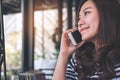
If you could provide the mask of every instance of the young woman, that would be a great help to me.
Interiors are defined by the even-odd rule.
[[[76,46],[72,45],[72,44],[68,36],[68,33],[73,31],[77,29],[72,29],[65,31],[62,35],[60,52],[59,53],[58,59],[53,77],[53,80],[120,80],[120,6],[118,2],[118,0],[84,0],[82,4],[80,5],[79,14],[78,26],[77,28],[81,34],[82,36],[82,42]],[[73,55],[72,56],[72,57],[69,56]]]

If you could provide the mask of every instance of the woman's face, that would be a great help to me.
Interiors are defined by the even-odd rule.
[[[98,29],[99,19],[99,15],[96,7],[92,1],[93,0],[89,0],[85,2],[81,8],[81,9],[79,13],[79,15],[78,28],[82,36],[82,40],[86,41],[90,41],[94,42],[96,39]]]

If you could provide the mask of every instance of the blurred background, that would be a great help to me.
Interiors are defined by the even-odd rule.
[[[54,70],[58,54],[59,54],[60,42],[62,32],[66,30],[71,28],[77,24],[77,12],[78,6],[82,0],[0,0],[0,29],[1,27],[0,32],[1,37],[0,42],[0,70],[0,80],[51,80]]]

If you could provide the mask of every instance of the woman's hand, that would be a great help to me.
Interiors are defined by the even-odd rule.
[[[77,29],[70,29],[68,30],[64,32],[63,32],[61,41],[60,54],[65,55],[63,56],[69,57],[69,55],[71,55],[75,50],[76,52],[76,48],[77,49],[85,42],[83,41],[79,43],[81,44],[76,45],[76,46],[72,44],[69,38],[68,33],[71,32],[75,31]]]

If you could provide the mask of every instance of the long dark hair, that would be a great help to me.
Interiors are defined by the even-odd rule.
[[[98,33],[97,44],[99,47],[99,48],[96,52],[94,44],[89,42],[85,43],[82,47],[80,47],[76,53],[76,57],[77,63],[76,70],[78,73],[78,78],[81,80],[87,80],[87,77],[85,76],[90,76],[94,75],[95,72],[102,72],[102,74],[100,74],[100,80],[102,79],[109,80],[111,78],[116,76],[116,71],[115,73],[114,68],[116,64],[120,64],[120,6],[117,0],[91,0],[95,5],[98,10],[98,11],[100,18]],[[80,4],[84,4],[85,1],[88,1],[86,0],[85,0]],[[80,6],[81,8],[81,5]],[[97,65],[98,64],[100,65]]]

